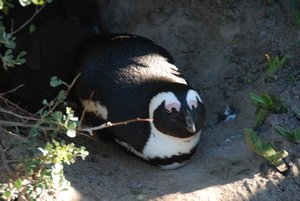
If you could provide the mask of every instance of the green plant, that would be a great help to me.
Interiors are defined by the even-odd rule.
[[[51,78],[50,84],[53,88],[64,84],[68,89],[59,91],[58,96],[53,100],[49,102],[45,100],[43,102],[45,106],[36,114],[39,116],[29,117],[21,116],[26,123],[22,123],[12,122],[16,125],[18,125],[31,128],[26,139],[22,144],[25,147],[29,147],[27,150],[27,156],[17,160],[17,164],[15,170],[16,174],[10,176],[9,180],[5,183],[0,183],[0,194],[4,200],[12,200],[21,198],[25,200],[35,200],[54,193],[59,190],[69,187],[69,182],[65,179],[63,170],[64,170],[63,164],[69,164],[74,163],[77,157],[85,158],[88,154],[85,147],[76,147],[74,143],[67,143],[63,140],[59,142],[56,138],[65,134],[70,137],[75,137],[78,123],[78,118],[74,116],[74,112],[70,107],[66,107],[65,113],[57,110],[58,105],[65,105],[65,100],[71,88],[74,84],[79,75],[78,75],[70,85],[62,81],[56,77]],[[38,138],[44,134],[46,142],[43,146]]]
[[[29,157],[24,160],[17,166],[16,171],[18,174],[10,179],[9,182],[0,184],[0,193],[2,193],[2,198],[6,200],[11,200],[21,198],[24,200],[36,200],[39,198],[46,197],[51,194],[55,194],[59,190],[63,190],[69,188],[69,182],[65,178],[63,170],[64,170],[63,163],[70,164],[74,163],[76,157],[81,157],[84,159],[88,154],[84,147],[76,147],[74,143],[67,144],[63,141],[59,142],[52,140],[52,142],[47,142],[44,148],[38,147],[42,154],[34,157]]]
[[[13,7],[13,5],[10,0],[0,0],[0,10],[6,14],[8,13],[9,9]]]
[[[273,143],[265,143],[261,141],[257,134],[256,130],[264,121],[268,114],[273,113],[283,113],[287,112],[287,109],[283,102],[278,98],[276,96],[267,94],[268,93],[263,93],[259,95],[253,94],[255,93],[250,93],[250,98],[252,103],[257,107],[256,110],[255,123],[253,129],[247,128],[244,129],[244,134],[246,142],[248,145],[254,152],[263,157],[270,163],[268,164],[274,165],[278,171],[283,173],[288,170],[288,166],[283,159],[288,156],[288,152],[284,150],[279,150],[275,147]],[[281,130],[285,135],[288,133],[285,133]]]
[[[286,64],[290,57],[289,55],[280,56],[272,57],[272,58],[267,54],[265,54],[265,57],[267,61],[266,70],[267,79],[268,77],[273,79],[273,77],[278,70],[285,64]]]
[[[259,138],[257,135],[257,134],[253,129],[245,128],[244,131],[245,138],[247,143],[252,150],[256,153],[263,157],[271,164],[278,168],[281,168],[281,165],[286,163],[282,160],[288,156],[288,152],[287,152],[284,150],[277,150],[273,144],[269,143],[263,143]],[[285,170],[280,169],[281,173],[282,172]]]
[[[24,63],[25,63],[25,61],[24,57],[26,53],[23,51],[22,51],[18,54],[16,58],[13,55],[13,49],[15,49],[16,45],[15,40],[16,38],[12,36],[12,34],[6,32],[5,28],[2,22],[2,15],[0,18],[0,47],[3,46],[6,48],[5,52],[0,54],[2,65],[3,68],[6,69],[10,67],[14,67],[16,65],[20,65]]]
[[[23,57],[27,54],[23,51],[21,51],[15,56],[13,53],[14,48],[15,50],[16,44],[16,38],[14,35],[20,30],[26,26],[43,7],[41,7],[41,9],[37,10],[33,17],[27,21],[24,25],[15,30],[11,30],[11,32],[7,32],[6,28],[3,23],[3,16],[0,16],[0,48],[4,47],[4,50],[0,51],[1,66],[6,70],[11,67],[14,67],[25,63],[25,58]],[[34,4],[40,6],[52,2],[52,0],[19,0],[19,3],[23,6],[27,6],[31,4]],[[11,0],[0,0],[0,11],[1,11],[6,15],[9,11],[10,8],[11,10],[14,6],[12,2],[14,2]],[[35,30],[32,28],[30,28],[30,32],[31,31]]]
[[[292,131],[288,131],[285,129],[281,128],[277,128],[276,130],[275,128],[275,132],[280,135],[289,140],[290,141],[294,142],[295,143],[300,143],[300,129],[296,129]]]
[[[112,126],[125,125],[132,122],[145,121],[151,121],[151,119],[140,119],[138,118],[122,122],[112,123],[108,122],[95,127],[91,127],[85,128],[79,127],[79,121],[71,108],[67,106],[65,101],[69,92],[75,83],[80,74],[78,74],[70,85],[55,76],[51,78],[50,83],[51,87],[64,86],[68,89],[59,91],[57,97],[50,101],[43,100],[44,107],[38,111],[36,115],[30,114],[29,116],[25,115],[20,115],[4,109],[0,107],[0,112],[18,118],[18,121],[6,121],[0,120],[0,126],[30,128],[26,139],[19,143],[15,143],[15,146],[22,146],[22,149],[27,151],[27,156],[16,161],[17,165],[15,169],[15,174],[13,175],[7,164],[6,169],[10,176],[9,180],[5,183],[0,183],[0,195],[5,200],[23,199],[28,200],[36,200],[60,190],[68,187],[68,183],[64,176],[64,169],[63,164],[69,164],[74,163],[77,157],[85,158],[88,154],[85,147],[76,147],[74,143],[65,144],[65,141],[58,141],[57,138],[76,137],[77,134],[81,134],[90,138],[93,131],[100,130]],[[42,146],[39,138],[44,137],[46,143]],[[1,146],[1,137],[0,139],[0,150],[2,157],[5,152]],[[65,107],[65,112],[58,110],[61,106]]]
[[[268,93],[263,93],[259,95],[253,94],[255,93],[250,93],[249,96],[252,103],[253,104],[258,108],[256,108],[256,112],[255,123],[254,128],[258,128],[263,122],[268,115],[268,114],[273,113],[283,113],[287,112],[287,109],[283,102],[278,98],[276,96],[267,94]]]

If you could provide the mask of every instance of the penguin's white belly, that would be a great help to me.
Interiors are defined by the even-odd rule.
[[[188,138],[178,138],[166,135],[158,131],[154,128],[151,133],[148,140],[145,145],[142,152],[139,152],[133,148],[130,144],[116,140],[118,143],[136,155],[146,160],[159,159],[163,160],[166,159],[166,160],[175,156],[179,156],[185,154],[190,154],[192,150],[196,147],[199,141],[200,137],[201,131],[200,131],[193,136]],[[182,166],[188,162],[188,161],[176,162],[165,165],[158,165],[163,169],[174,169]]]
[[[184,154],[189,154],[192,149],[198,144],[200,137],[200,135],[201,131],[191,137],[187,138],[178,138],[163,134],[164,133],[158,132],[152,132],[143,150],[143,153],[145,157],[149,159],[158,157],[159,158],[163,159],[164,158],[169,158],[173,156],[176,156]]]

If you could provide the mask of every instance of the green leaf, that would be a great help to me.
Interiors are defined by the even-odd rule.
[[[285,162],[283,162],[283,158],[287,157],[288,155],[288,153],[284,150],[277,151],[274,147],[274,145],[269,143],[263,143],[259,138],[257,135],[257,133],[252,129],[246,129],[248,128],[244,129],[244,133],[246,141],[246,142],[251,149],[258,154],[268,160],[269,163],[275,166],[278,166]]]
[[[268,76],[272,76],[273,75],[288,61],[288,57],[286,56],[281,56],[283,57],[278,57],[270,58],[270,59],[267,64],[267,70],[266,72]]]
[[[300,129],[297,129],[293,131],[288,131],[282,128],[279,128],[275,129],[275,132],[280,135],[289,140],[290,141],[294,142],[295,143],[300,143]]]
[[[257,128],[262,125],[262,124],[268,115],[269,113],[269,111],[263,108],[259,108],[257,111],[255,118],[255,123],[254,128]]]
[[[24,7],[30,5],[32,3],[31,0],[19,0],[19,3],[22,4],[20,5]]]
[[[3,193],[3,197],[8,200],[10,199],[12,194],[11,191],[6,191]]]
[[[33,4],[38,5],[42,5],[46,2],[43,0],[31,0]]]
[[[60,102],[64,101],[67,97],[66,98],[66,94],[65,90],[61,90],[61,92],[60,90],[57,97],[57,101]]]
[[[4,6],[3,0],[0,0],[0,10],[2,10]]]
[[[33,24],[31,24],[29,28],[29,32],[31,35],[34,31],[35,33],[36,28],[37,27]]]
[[[271,99],[268,94],[262,93],[261,95],[257,95],[253,93],[250,93],[249,96],[252,103],[256,105],[262,106],[266,105],[270,105],[272,103]]]
[[[62,112],[58,111],[55,111],[55,112],[51,114],[51,118],[56,121],[60,121],[59,122],[61,121],[63,116]]]
[[[68,122],[68,124],[67,128],[70,129],[75,130],[77,126],[76,122]]]
[[[17,179],[15,182],[15,188],[20,189],[22,186],[22,180],[21,179]]]
[[[250,93],[249,95],[251,102],[259,108],[263,108],[267,110],[269,110],[269,112],[282,113],[288,112],[287,111],[287,109],[285,105],[282,100],[273,95],[270,95],[266,93],[262,93],[259,95],[253,94],[255,93]]]
[[[76,131],[72,129],[68,129],[66,135],[67,133],[67,137],[68,135],[71,139],[72,138],[76,137]]]
[[[46,106],[49,106],[49,104],[47,100],[45,99],[43,99],[42,104]]]
[[[64,82],[56,76],[52,76],[54,77],[51,77],[50,84],[51,87],[56,87],[61,85],[65,83]]]

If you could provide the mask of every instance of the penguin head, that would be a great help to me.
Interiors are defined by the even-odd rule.
[[[160,132],[166,135],[178,138],[186,138],[190,137],[194,135],[200,131],[204,123],[205,115],[205,109],[199,94],[198,92],[187,85],[175,83],[173,83],[159,90],[153,97],[150,102],[149,107],[149,115],[153,120],[153,124],[155,128]]]

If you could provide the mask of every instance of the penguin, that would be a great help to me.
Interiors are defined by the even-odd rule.
[[[186,80],[182,77],[169,52],[152,41],[141,36],[130,34],[98,34],[87,41],[81,51],[78,63],[78,68],[81,73],[76,86],[76,93],[87,113],[91,114],[98,124],[105,122],[120,122],[137,118],[148,118],[152,121],[140,122],[134,122],[129,124],[107,128],[105,134],[132,153],[153,165],[157,166],[163,169],[172,169],[180,167],[187,163],[195,152],[199,141],[201,132],[205,119],[205,108],[199,93],[188,84]]]

